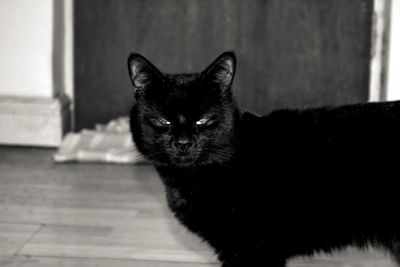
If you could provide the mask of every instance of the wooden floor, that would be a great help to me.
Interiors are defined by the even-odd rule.
[[[54,164],[51,157],[55,150],[0,147],[0,267],[14,267],[18,266],[41,267],[86,267],[90,266],[103,267],[204,267],[219,266],[214,255],[209,248],[177,223],[166,208],[162,185],[153,169],[147,165],[62,164]],[[311,258],[294,259],[288,266],[348,267],[353,266],[384,267],[395,266],[391,260],[385,253],[373,250],[362,252],[349,249],[330,256],[321,254]]]

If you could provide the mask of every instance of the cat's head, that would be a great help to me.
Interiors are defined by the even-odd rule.
[[[199,73],[189,74],[165,74],[160,71],[144,57],[138,54],[131,54],[128,60],[129,73],[135,92],[136,102],[131,112],[131,129],[134,140],[140,152],[157,165],[166,165],[181,168],[188,168],[213,163],[225,164],[233,154],[233,144],[235,133],[235,123],[238,112],[232,97],[232,84],[235,73],[236,59],[233,52],[225,52],[203,71]]]

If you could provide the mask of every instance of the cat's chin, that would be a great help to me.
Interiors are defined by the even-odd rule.
[[[196,161],[193,157],[189,156],[179,156],[171,158],[171,164],[178,168],[188,168],[192,167],[196,165]]]

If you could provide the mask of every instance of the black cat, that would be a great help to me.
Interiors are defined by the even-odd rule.
[[[143,57],[137,54],[130,55],[128,63],[131,78],[135,91],[136,102],[131,111],[131,126],[133,138],[140,152],[153,162],[166,187],[168,205],[182,224],[208,242],[215,250],[224,267],[243,266],[259,266],[284,267],[288,258],[297,255],[309,255],[316,251],[327,251],[349,245],[363,247],[370,244],[387,248],[398,258],[400,250],[400,205],[398,180],[400,180],[400,102],[373,103],[299,110],[279,110],[263,117],[240,112],[233,99],[231,89],[236,67],[236,57],[232,52],[225,52],[201,73],[172,75],[162,73]]]

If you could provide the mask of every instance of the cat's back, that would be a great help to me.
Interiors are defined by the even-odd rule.
[[[398,154],[400,150],[400,102],[386,102],[382,103],[372,103],[299,110],[277,110],[266,116],[260,117],[245,112],[241,117],[241,152],[240,161],[245,163],[241,166],[247,166],[243,172],[249,176],[264,183],[277,183],[282,186],[290,186],[294,191],[311,188],[317,185],[325,185],[334,194],[339,192],[346,193],[349,198],[357,188],[361,190],[365,189],[366,194],[381,190],[379,194],[383,195],[386,189],[397,190],[396,181],[399,161]]]
[[[293,149],[305,148],[308,147],[311,152],[318,147],[323,148],[327,153],[358,149],[361,151],[371,149],[376,149],[376,152],[386,149],[391,149],[387,146],[394,148],[400,144],[400,101],[392,102],[370,103],[362,104],[348,105],[336,107],[326,107],[307,109],[286,109],[274,111],[268,115],[264,116],[257,116],[247,112],[242,114],[241,121],[241,140],[247,145],[253,145],[262,149],[276,149],[282,151],[293,152]]]
[[[392,211],[397,208],[398,182],[397,184],[400,144],[400,102],[387,102],[298,110],[280,110],[263,117],[247,113],[243,114],[241,120],[241,138],[242,142],[240,161],[234,175],[239,182],[241,192],[245,191],[250,203],[258,203],[254,209],[273,211],[280,224],[294,217],[298,218],[297,223],[316,228],[315,221],[327,223],[338,218],[343,221],[343,225],[352,220],[355,228],[367,221],[373,225],[380,225],[379,218],[390,215],[390,219],[400,223],[400,216]]]

